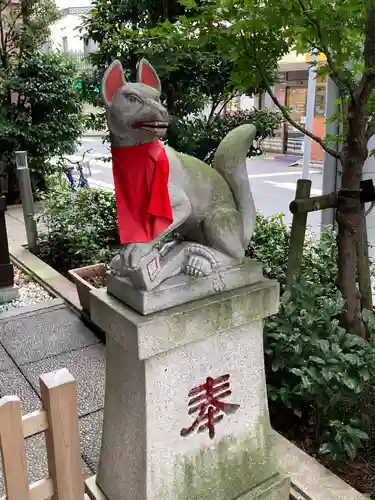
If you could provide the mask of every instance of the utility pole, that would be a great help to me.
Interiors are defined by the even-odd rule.
[[[309,74],[307,96],[306,117],[305,126],[306,130],[312,132],[314,119],[315,109],[316,81],[316,56],[315,52],[311,52],[311,63],[309,69]],[[304,149],[302,171],[302,179],[309,179],[309,173],[311,154],[311,145],[312,139],[306,135],[304,137]]]
[[[326,87],[325,118],[325,135],[337,138],[340,130],[338,115],[339,106],[337,102],[340,96],[338,88],[331,78],[327,78]],[[322,188],[323,195],[335,192],[337,192],[339,187],[339,171],[341,166],[338,159],[326,152],[324,153],[323,179]],[[335,216],[335,208],[327,208],[322,211],[321,223],[322,227],[329,225],[335,227],[336,223]],[[330,147],[337,151],[339,148],[338,138]],[[336,116],[336,120],[332,121],[332,117]]]
[[[27,155],[27,151],[16,151],[15,153],[18,179],[19,183],[21,199],[23,210],[26,231],[28,247],[31,252],[35,253],[37,249],[37,229],[36,222],[34,218],[34,205],[30,174],[28,166]]]
[[[13,265],[10,260],[8,241],[5,221],[6,201],[5,196],[0,196],[0,304],[10,301],[18,297],[18,288],[14,286],[14,276]]]

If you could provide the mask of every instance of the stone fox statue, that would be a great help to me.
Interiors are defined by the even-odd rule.
[[[136,83],[126,82],[120,61],[114,61],[106,71],[102,81],[102,95],[106,105],[112,152],[112,159],[121,244],[125,245],[112,263],[112,268],[116,274],[125,276],[128,269],[137,269],[141,260],[147,255],[172,231],[177,230],[191,245],[185,244],[183,264],[171,274],[183,273],[194,276],[208,276],[216,269],[223,270],[242,263],[256,223],[256,213],[246,167],[246,157],[256,133],[254,125],[246,124],[233,130],[223,139],[216,152],[212,167],[195,158],[175,151],[161,142],[169,123],[168,112],[160,101],[161,84],[154,68],[144,59],[138,65]]]

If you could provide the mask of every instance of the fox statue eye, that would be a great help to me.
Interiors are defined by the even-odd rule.
[[[135,103],[136,102],[140,103],[142,102],[140,98],[137,96],[133,94],[128,94],[125,96],[127,100],[131,103]]]

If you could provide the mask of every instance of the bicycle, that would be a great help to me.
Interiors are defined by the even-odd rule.
[[[65,157],[62,159],[66,162],[68,162],[73,166],[69,167],[64,166],[64,171],[72,188],[75,191],[80,188],[89,188],[89,184],[87,178],[91,176],[91,169],[89,163],[83,165],[85,155],[93,151],[90,149],[83,153],[82,158],[77,161],[73,161]],[[76,182],[73,176],[73,171],[75,170],[79,172],[78,186]],[[84,172],[85,166],[88,171],[87,177]]]

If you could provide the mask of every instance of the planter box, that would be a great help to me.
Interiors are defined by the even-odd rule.
[[[84,267],[71,270],[68,271],[69,276],[76,285],[79,298],[83,311],[87,313],[90,317],[90,291],[96,288],[88,282],[87,279],[95,277],[105,277],[107,273],[107,266],[102,263]]]

